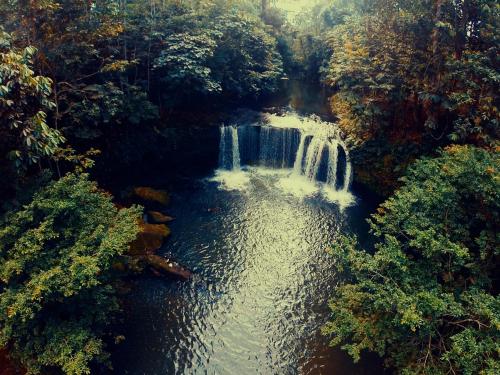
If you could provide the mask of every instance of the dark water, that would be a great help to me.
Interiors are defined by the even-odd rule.
[[[161,171],[157,169],[154,186],[169,188],[174,194],[168,213],[177,219],[171,224],[172,234],[161,250],[195,271],[195,276],[190,282],[184,282],[145,277],[136,281],[132,293],[126,297],[124,334],[127,339],[114,350],[112,360],[116,374],[209,374],[232,375],[263,374],[267,375],[320,374],[382,374],[380,359],[366,355],[357,365],[342,350],[328,348],[328,340],[318,332],[329,316],[327,302],[340,280],[333,267],[334,258],[326,252],[340,233],[353,232],[364,238],[367,232],[366,218],[374,205],[369,199],[358,195],[356,205],[342,209],[318,196],[302,197],[287,194],[275,186],[282,176],[279,172],[256,168],[244,176],[247,180],[244,188],[234,191],[221,190],[219,183],[206,178],[183,176],[182,182],[162,184]],[[287,94],[269,105],[282,106],[288,102],[299,112],[321,113],[323,106],[317,92],[291,83]],[[206,145],[208,158],[214,159],[213,153],[207,149],[219,146],[212,141]],[[212,168],[204,173],[208,178],[215,172]],[[178,161],[183,159],[182,148],[179,148]]]

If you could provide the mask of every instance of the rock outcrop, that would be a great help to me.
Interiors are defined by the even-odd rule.
[[[157,211],[148,211],[147,214],[148,214],[148,218],[153,222],[158,224],[162,224],[170,222],[174,220],[174,218]]]
[[[170,196],[166,191],[162,190],[158,190],[148,187],[135,187],[133,190],[133,195],[145,201],[155,202],[165,206],[169,204],[170,200]]]

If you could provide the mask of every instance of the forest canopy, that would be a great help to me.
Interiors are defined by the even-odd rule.
[[[343,237],[334,251],[339,271],[349,270],[351,274],[350,282],[335,290],[330,303],[333,315],[332,320],[324,329],[325,333],[333,336],[332,346],[343,343],[345,349],[358,360],[362,350],[367,349],[386,357],[387,364],[403,373],[428,374],[495,374],[500,370],[498,355],[500,335],[500,302],[498,298],[498,258],[500,254],[497,229],[500,225],[500,211],[499,156],[471,146],[452,146],[443,151],[438,158],[425,158],[414,163],[402,181],[404,185],[381,206],[370,222],[372,232],[377,239],[374,255],[358,249],[355,239]]]
[[[130,242],[135,239],[139,229],[138,224],[140,210],[136,208],[118,210],[113,204],[110,195],[98,190],[95,183],[89,181],[87,175],[69,174],[59,180],[48,184],[37,192],[30,203],[7,214],[0,223],[0,346],[10,348],[11,353],[25,366],[30,373],[37,374],[48,368],[58,368],[67,374],[90,374],[90,365],[100,362],[108,363],[108,356],[103,338],[106,329],[119,307],[115,289],[117,276],[111,267],[127,249]]]
[[[162,133],[161,141],[178,150],[169,127],[190,128],[221,124],[222,113],[245,105],[259,107],[291,80],[305,81],[328,96],[328,109],[350,151],[342,157],[353,164],[355,186],[375,192],[383,202],[369,221],[374,246],[363,247],[352,235],[341,236],[333,247],[332,266],[347,278],[337,289],[329,290],[331,318],[323,330],[333,346],[342,346],[357,362],[366,350],[378,353],[389,367],[402,374],[500,374],[499,225],[500,178],[499,174],[500,4],[495,0],[273,0],[4,0],[0,2],[0,308],[0,356],[5,351],[31,374],[52,370],[69,374],[86,374],[110,368],[109,345],[117,338],[109,324],[120,312],[117,284],[122,277],[114,267],[145,225],[142,208],[131,205],[124,209],[91,171],[97,156],[130,149],[124,139],[144,135],[144,154],[155,154],[149,140]],[[161,229],[165,236],[171,232],[164,224]],[[173,219],[156,212],[164,220]]]

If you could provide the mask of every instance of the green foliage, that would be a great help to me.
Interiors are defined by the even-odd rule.
[[[276,91],[278,81],[282,76],[283,70],[281,57],[277,51],[276,40],[267,33],[261,21],[236,15],[226,15],[216,20],[215,29],[221,36],[214,54],[214,58],[211,65],[217,79],[220,83],[224,93],[229,96],[243,97],[248,96],[255,96]]]
[[[35,75],[32,66],[32,59],[36,52],[35,48],[29,47],[19,50],[11,47],[11,37],[0,29],[0,117],[2,121],[0,129],[0,151],[13,160],[17,169],[23,169],[32,164],[39,162],[43,157],[52,157],[60,144],[64,142],[64,138],[58,130],[51,128],[47,122],[47,113],[55,107],[50,98],[52,87],[52,82],[49,78]]]
[[[362,174],[362,181],[387,188],[378,190],[385,194],[395,188],[394,183],[403,173],[406,167],[416,156],[430,153],[437,148],[453,143],[472,144],[482,147],[497,146],[499,134],[498,96],[500,77],[498,67],[498,54],[500,9],[496,0],[461,1],[439,0],[401,1],[381,0],[334,0],[314,9],[306,18],[302,26],[311,43],[302,43],[305,61],[313,61],[309,65],[318,69],[324,81],[334,92],[331,102],[332,111],[339,119],[339,124],[355,147],[353,155],[360,154],[354,168]],[[316,56],[317,47],[309,48],[315,40],[327,44],[331,50]],[[370,147],[377,144],[381,147],[376,159],[372,159]],[[406,155],[399,148],[411,150]],[[377,163],[376,168],[365,168]]]
[[[89,366],[94,363],[105,363],[108,357],[102,338],[105,328],[119,308],[112,283],[114,277],[111,268],[114,261],[128,249],[128,245],[138,234],[139,208],[118,210],[113,204],[109,195],[99,190],[95,183],[89,182],[86,175],[68,174],[57,182],[53,182],[38,191],[31,202],[16,211],[8,213],[1,223],[0,236],[0,347],[8,346],[13,355],[34,375],[47,368],[57,368],[68,374],[90,374]]]
[[[165,48],[161,51],[160,55],[155,61],[155,68],[165,70],[162,80],[168,85],[171,90],[186,90],[187,92],[198,91],[202,93],[209,93],[222,91],[219,83],[213,80],[211,69],[207,66],[209,59],[213,56],[216,45],[215,38],[208,35],[192,35],[188,33],[180,33],[169,36],[165,41]]]
[[[231,9],[225,3],[203,6],[204,15],[195,9],[183,8],[181,18],[173,17],[168,28],[182,29],[169,35],[163,30],[164,37],[161,49],[154,65],[156,72],[166,84],[164,96],[184,100],[194,94],[201,94],[205,96],[222,94],[227,98],[240,98],[256,96],[275,91],[282,74],[282,62],[277,50],[276,40],[267,32],[263,23],[258,19]]]
[[[258,96],[275,90],[282,73],[282,62],[270,29],[260,20],[258,7],[249,0],[185,1],[168,0],[128,1],[104,0],[97,2],[82,0],[35,1],[11,0],[0,6],[0,20],[15,37],[15,45],[36,47],[38,52],[34,56],[35,66],[53,81],[53,122],[70,138],[95,138],[108,134],[109,124],[142,124],[191,105],[194,97],[199,104],[209,104],[222,98],[226,101]]]
[[[91,84],[81,88],[80,92],[81,96],[74,96],[75,101],[68,110],[67,114],[71,116],[72,123],[65,126],[62,129],[66,134],[83,139],[92,139],[103,135],[110,127],[125,124],[139,125],[158,118],[158,108],[148,100],[146,93],[136,86],[128,85],[125,91],[121,89],[111,82],[107,82],[104,84]]]
[[[344,237],[335,248],[338,271],[348,271],[351,280],[336,290],[331,300],[332,320],[324,329],[324,333],[333,336],[332,345],[341,344],[357,361],[362,350],[374,351],[387,358],[387,364],[404,374],[497,374],[500,369],[498,354],[500,349],[500,300],[498,296],[498,258],[500,254],[500,239],[497,231],[500,226],[500,179],[498,154],[469,146],[452,146],[435,159],[425,158],[418,161],[410,168],[401,188],[381,206],[371,221],[372,232],[377,238],[374,255],[359,249],[354,239]]]

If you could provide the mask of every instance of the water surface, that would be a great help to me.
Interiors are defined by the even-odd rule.
[[[363,233],[366,229],[363,219],[366,215],[365,201],[359,199],[357,205],[343,210],[318,196],[302,198],[287,194],[275,187],[282,173],[256,169],[248,173],[249,183],[244,191],[225,191],[216,183],[206,179],[191,181],[178,189],[174,196],[171,213],[177,218],[172,227],[173,234],[163,249],[197,272],[195,278],[187,283],[150,279],[139,281],[128,299],[126,333],[127,339],[118,353],[119,361],[115,365],[118,373],[141,374],[375,374],[372,359],[355,366],[343,352],[327,348],[327,340],[319,334],[319,329],[328,319],[327,299],[339,281],[333,269],[333,259],[326,251],[340,232],[351,230]]]

